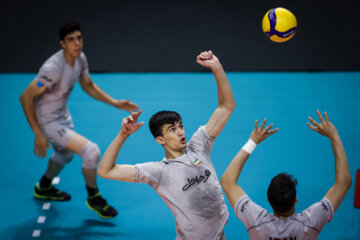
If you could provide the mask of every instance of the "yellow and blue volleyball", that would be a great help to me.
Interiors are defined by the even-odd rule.
[[[297,26],[297,22],[296,18],[293,13],[286,9],[281,7],[276,7],[278,8],[273,8],[268,11],[265,15],[263,19],[262,25],[263,31],[267,37],[271,40],[275,42],[283,42],[287,41],[293,37],[296,31]]]

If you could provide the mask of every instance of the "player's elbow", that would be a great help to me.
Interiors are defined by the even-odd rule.
[[[220,181],[221,185],[225,192],[227,192],[227,191],[231,185],[231,182],[225,174],[221,177]]]
[[[347,191],[349,190],[352,184],[352,180],[350,174],[349,174],[345,176],[340,179],[337,179],[335,183],[335,185]]]
[[[232,101],[228,101],[230,102],[226,103],[224,107],[231,113],[233,112],[236,106],[236,104],[234,100]]]
[[[97,168],[97,173],[100,177],[105,178],[106,178],[106,173],[105,169],[100,166]]]
[[[19,99],[22,105],[23,103],[24,105],[25,100],[26,102],[26,98],[27,94],[24,92],[20,95]]]
[[[347,190],[349,190],[352,184],[352,180],[350,174],[346,179],[344,183],[345,186]]]

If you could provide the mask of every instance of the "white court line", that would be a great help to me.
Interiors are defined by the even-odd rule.
[[[37,223],[41,224],[45,222],[46,221],[46,217],[44,216],[39,216],[37,222]]]
[[[59,184],[60,180],[60,177],[54,177],[52,181],[52,184],[57,185],[55,184]]]
[[[49,210],[51,205],[51,203],[47,202],[45,204],[44,202],[42,209],[45,210]]]
[[[35,229],[32,234],[32,237],[40,237],[41,231],[42,230]]]

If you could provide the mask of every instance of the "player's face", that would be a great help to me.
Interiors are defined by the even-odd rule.
[[[63,38],[65,39],[60,41],[60,42],[65,52],[72,57],[75,58],[79,57],[82,51],[83,45],[83,40],[82,35],[80,31],[77,30],[73,32],[68,34]]]
[[[163,136],[162,137],[164,144],[167,148],[177,151],[183,151],[183,150],[186,146],[186,144],[185,131],[183,127],[183,123],[181,121],[173,124],[164,124],[162,127]]]

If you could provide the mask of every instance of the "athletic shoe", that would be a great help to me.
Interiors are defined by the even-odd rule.
[[[101,218],[108,219],[115,217],[118,213],[117,210],[112,207],[113,206],[108,205],[106,200],[101,196],[100,192],[99,192],[93,196],[87,198],[86,204],[88,207],[90,209],[96,212]]]
[[[40,186],[38,182],[35,187],[34,194],[35,197],[41,199],[47,199],[57,201],[67,201],[71,200],[71,196],[65,192],[63,192],[54,187],[54,185],[52,184],[47,188],[40,188]]]

